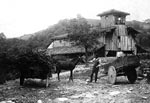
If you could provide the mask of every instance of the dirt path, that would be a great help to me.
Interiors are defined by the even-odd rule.
[[[80,66],[75,69],[74,74],[74,82],[68,82],[68,80],[69,72],[67,72],[61,73],[61,80],[59,83],[57,80],[56,75],[57,74],[53,75],[53,79],[51,79],[51,84],[49,88],[46,88],[42,87],[46,84],[40,82],[30,81],[26,81],[24,87],[20,87],[19,84],[19,80],[10,81],[3,85],[0,85],[0,101],[10,101],[14,101],[14,103],[36,103],[42,101],[42,103],[142,103],[149,103],[150,99],[150,88],[149,84],[145,84],[145,80],[140,81],[136,81],[136,83],[134,84],[129,84],[126,78],[124,77],[119,77],[118,76],[116,85],[111,85],[107,83],[107,77],[102,77],[98,79],[97,83],[88,83],[85,81],[89,78],[91,71],[89,68],[83,68],[83,66]],[[5,103],[7,102],[2,102]]]

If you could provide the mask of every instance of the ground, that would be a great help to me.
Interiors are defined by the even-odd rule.
[[[112,85],[107,82],[107,76],[101,77],[100,73],[99,76],[97,83],[91,82],[93,83],[89,83],[88,84],[87,79],[89,79],[91,73],[91,69],[87,67],[85,69],[82,65],[78,66],[77,67],[74,72],[74,80],[73,82],[69,81],[68,82],[69,72],[67,72],[61,73],[61,81],[57,81],[56,74],[54,74],[52,80],[51,78],[50,86],[47,88],[43,87],[45,86],[44,82],[40,82],[37,80],[26,80],[25,85],[23,86],[19,86],[19,79],[10,81],[2,85],[0,85],[0,99],[1,103],[149,103],[150,99],[150,84],[147,84],[145,79],[136,81],[135,84],[129,84],[129,83],[126,77],[122,76],[123,77],[117,77],[117,81],[115,85]]]

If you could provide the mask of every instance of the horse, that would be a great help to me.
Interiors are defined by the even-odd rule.
[[[83,58],[82,57],[78,57],[76,58],[75,58],[71,60],[68,61],[56,60],[56,62],[55,66],[58,77],[59,82],[60,80],[60,79],[59,75],[62,69],[63,70],[70,70],[70,74],[69,81],[72,80],[73,82],[73,71],[78,63],[81,62],[83,62]]]

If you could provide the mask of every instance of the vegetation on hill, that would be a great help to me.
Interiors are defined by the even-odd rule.
[[[70,41],[73,41],[73,44],[78,46],[82,46],[85,50],[86,61],[87,63],[88,53],[90,49],[94,49],[95,45],[100,44],[97,38],[99,34],[98,30],[93,28],[94,27],[89,24],[88,23],[86,19],[81,17],[76,18],[78,19],[74,19],[70,20],[70,22],[67,28],[67,32],[69,33],[69,37]]]
[[[144,21],[146,22],[141,22],[137,21],[133,20],[135,21],[127,22],[127,25],[132,27],[138,31],[139,31],[139,33],[136,38],[138,44],[147,49],[149,49],[150,47],[150,22],[147,20]]]
[[[63,19],[65,20],[61,20],[56,24],[51,26],[44,30],[37,32],[33,34],[26,35],[21,37],[21,39],[26,40],[28,42],[28,46],[29,45],[33,48],[42,48],[46,49],[52,41],[51,40],[52,37],[54,36],[61,35],[67,33],[67,31],[66,31],[69,24],[72,20],[73,19]],[[149,48],[150,46],[150,24],[149,19],[148,19],[143,22],[135,21],[136,20],[132,21],[128,21],[127,24],[127,25],[132,27],[140,32],[141,33],[137,35],[136,39],[139,45],[144,46],[144,47]],[[86,19],[89,25],[93,26],[94,27],[99,27],[100,25],[100,20],[90,19]]]
[[[68,32],[66,31],[68,26],[70,23],[72,19],[63,19],[65,20],[60,20],[58,23],[51,26],[46,29],[45,29],[41,31],[39,31],[33,34],[25,35],[20,37],[20,39],[25,40],[28,42],[28,45],[32,45],[33,48],[42,48],[46,49],[52,41],[51,40],[52,37],[59,35],[65,34]],[[89,25],[94,26],[95,26],[99,25],[100,21],[99,20],[91,19],[85,19],[87,20]]]

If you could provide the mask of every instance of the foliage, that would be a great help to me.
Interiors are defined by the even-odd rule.
[[[146,22],[141,22],[133,20],[134,21],[128,22],[127,21],[127,25],[132,27],[140,32],[137,36],[136,39],[138,44],[139,44],[143,47],[150,48],[150,28],[149,19],[148,19],[146,20],[144,21]]]
[[[138,34],[136,38],[136,39],[138,43],[139,44],[143,46],[141,47],[150,48],[150,35],[146,34]]]
[[[51,60],[50,56],[46,55],[45,51],[40,51],[40,52],[38,51],[29,50],[25,51],[21,53],[17,56],[16,61],[14,63],[16,64],[16,68],[22,73],[23,73],[25,77],[35,78],[37,77],[43,79],[45,79],[48,73],[51,73],[52,65],[52,58]],[[32,72],[33,70],[33,74]]]
[[[2,33],[4,32],[0,33],[0,39],[6,39],[6,37],[4,33]]]
[[[42,49],[46,49],[51,42],[51,38],[50,40],[51,36],[52,35],[48,35],[42,34],[43,35],[38,35],[34,36],[26,41],[26,45],[31,48],[33,49],[37,49],[41,48]]]
[[[17,39],[1,39],[0,41],[0,45],[3,45],[1,46],[0,47],[0,82],[3,83],[4,83],[6,79],[10,79],[14,78],[15,80],[15,76],[18,77],[19,71],[23,68],[27,69],[25,70],[31,69],[30,67],[34,65],[34,66],[41,67],[43,68],[34,68],[39,70],[36,71],[41,71],[42,69],[43,76],[45,73],[46,75],[48,70],[51,70],[52,65],[52,61],[50,57],[44,53],[46,52],[44,51],[39,51],[35,49],[35,50],[28,46],[25,41]],[[14,76],[14,77],[11,76],[15,75]],[[8,76],[9,74],[9,78]]]
[[[86,59],[88,55],[88,52],[92,49],[94,49],[95,45],[97,45],[99,42],[97,38],[99,34],[98,30],[96,29],[92,29],[91,25],[89,24],[88,23],[85,18],[81,18],[81,17],[79,18],[70,20],[70,22],[68,26],[67,32],[69,33],[69,37],[70,41],[72,41],[74,45],[78,45],[79,46],[84,47],[86,55]]]

